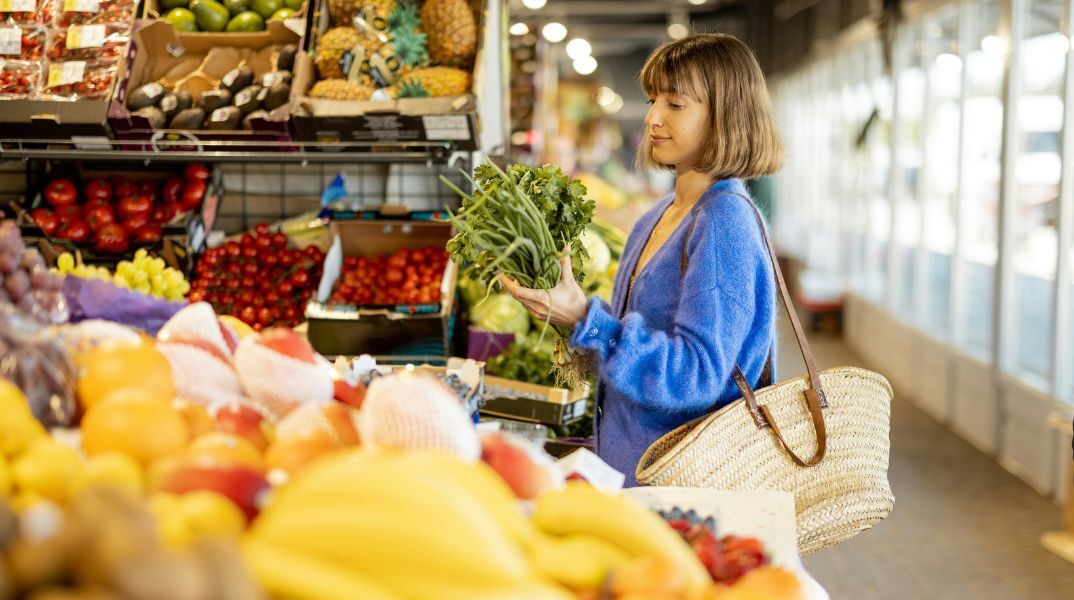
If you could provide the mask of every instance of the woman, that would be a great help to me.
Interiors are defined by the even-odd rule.
[[[641,84],[651,104],[645,122],[648,136],[639,149],[638,166],[668,168],[676,174],[675,190],[638,221],[628,239],[614,286],[612,307],[597,299],[587,300],[564,259],[562,280],[551,292],[525,289],[508,280],[504,286],[539,318],[575,329],[570,344],[594,355],[600,380],[595,423],[597,453],[634,483],[637,463],[648,446],[666,433],[740,396],[731,376],[737,364],[753,387],[767,385],[771,372],[763,374],[773,352],[776,290],[767,249],[743,180],[772,174],[781,167],[783,152],[772,114],[763,74],[749,47],[730,35],[700,33],[666,45],[654,51],[641,72]]]

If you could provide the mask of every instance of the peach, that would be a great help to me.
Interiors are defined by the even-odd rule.
[[[523,448],[510,441],[501,433],[490,433],[481,437],[482,452],[481,459],[500,475],[520,499],[532,499],[552,486],[553,482],[548,472],[536,463]]]
[[[215,419],[217,429],[222,432],[234,434],[249,441],[262,452],[269,447],[272,426],[258,410],[238,402],[232,402],[222,407],[216,411]]]
[[[221,494],[237,505],[244,513],[248,520],[254,518],[258,512],[270,487],[264,476],[256,470],[242,465],[215,465],[189,460],[175,462],[158,473],[158,491],[176,494],[183,494],[194,491],[205,490]]]
[[[340,445],[335,442],[326,434],[318,434],[305,437],[281,439],[276,441],[266,452],[265,461],[269,470],[281,470],[293,476],[320,457],[329,455],[341,449]]]
[[[310,364],[315,364],[314,351],[309,342],[297,335],[291,329],[280,327],[275,327],[262,332],[257,340],[260,344],[279,353]]]

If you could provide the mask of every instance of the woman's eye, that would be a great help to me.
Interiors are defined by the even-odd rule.
[[[680,104],[674,103],[669,103],[668,105],[671,109],[675,110],[679,110],[683,108],[684,107]]]
[[[651,105],[655,104],[655,99],[651,98],[646,99],[646,103],[647,105]]]

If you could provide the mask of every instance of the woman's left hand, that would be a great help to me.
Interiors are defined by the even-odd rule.
[[[505,289],[541,321],[548,320],[551,324],[573,328],[584,319],[588,309],[588,301],[583,291],[573,276],[569,247],[566,256],[561,259],[561,278],[557,285],[549,290],[539,290],[522,287],[519,283],[501,274],[500,279]]]

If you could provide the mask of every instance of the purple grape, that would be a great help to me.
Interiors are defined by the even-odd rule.
[[[30,278],[25,271],[17,270],[9,274],[5,280],[4,285],[5,288],[12,299],[18,299],[21,307],[22,298],[29,299],[28,293],[30,289]]]
[[[33,274],[35,266],[36,267],[47,270],[44,259],[38,250],[34,249],[23,250],[21,264],[23,268],[29,271]]]
[[[30,295],[24,294],[17,301],[16,305],[27,314],[31,314],[34,307],[34,302]]]
[[[0,252],[0,273],[7,274],[12,274],[18,270],[19,270],[19,254],[9,250]]]
[[[2,278],[0,278],[0,304],[12,304],[11,299],[6,290],[2,285]]]
[[[30,275],[31,287],[35,290],[48,290],[50,274],[46,268],[40,265],[36,265],[29,270]]]

